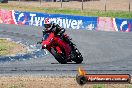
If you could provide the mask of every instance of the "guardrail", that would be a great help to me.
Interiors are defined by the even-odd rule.
[[[86,30],[103,31],[114,31],[127,32],[131,32],[132,30],[132,19],[123,19],[119,18],[103,17],[96,17],[80,16],[68,15],[52,14],[41,13],[31,12],[23,12],[11,10],[0,10],[0,23],[10,24],[23,25],[41,26],[44,26],[43,22],[45,18],[50,18],[53,22],[58,24],[62,27],[68,29],[77,29]]]

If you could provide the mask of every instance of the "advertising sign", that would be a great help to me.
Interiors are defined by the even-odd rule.
[[[40,26],[44,26],[44,21],[47,17],[48,18],[53,22],[59,24],[62,28],[71,29],[89,30],[104,31],[109,31],[126,32],[131,32],[132,30],[132,19],[126,19],[107,17],[96,17],[80,16],[69,15],[55,14],[38,13],[36,12],[25,12],[10,10],[0,10],[0,23],[8,24],[25,25]]]
[[[55,23],[59,24],[61,27],[71,29],[82,29],[91,30],[95,30],[97,25],[97,17],[92,17],[76,16],[68,15],[52,14],[41,13],[29,12],[23,12],[15,11],[14,15],[15,19],[14,19],[16,23],[14,24],[25,25],[29,25],[40,26],[44,26],[44,19],[49,18]]]

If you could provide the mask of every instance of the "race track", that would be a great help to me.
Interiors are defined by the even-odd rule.
[[[132,74],[132,33],[112,32],[93,31],[83,30],[70,30],[70,29],[66,31],[73,40],[74,44],[75,43],[82,54],[84,58],[84,60],[82,64],[56,64],[58,63],[53,64],[51,63],[57,62],[51,54],[46,55],[42,54],[46,52],[42,51],[38,54],[40,54],[36,59],[35,55],[29,59],[30,58],[24,57],[21,61],[18,56],[17,59],[12,60],[8,61],[0,60],[0,75],[34,75],[55,76],[75,76],[77,72],[78,67],[82,67],[89,73],[127,73]],[[36,45],[37,41],[41,41],[42,32],[41,34],[42,28],[42,27],[27,26],[23,26],[11,25],[0,24],[0,37],[6,38],[10,38],[15,41],[20,41],[21,43],[31,47],[35,46],[36,51],[40,49],[40,45]]]

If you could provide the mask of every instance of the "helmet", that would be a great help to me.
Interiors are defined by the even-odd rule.
[[[44,27],[46,28],[50,28],[52,25],[52,23],[50,19],[48,18],[47,17],[44,21]]]

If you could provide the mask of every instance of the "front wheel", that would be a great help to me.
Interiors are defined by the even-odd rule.
[[[83,58],[81,54],[77,48],[74,52],[75,52],[75,56],[77,57],[74,58],[74,62],[76,62],[76,64],[81,64],[83,60]]]
[[[51,52],[52,54],[58,62],[62,64],[66,64],[67,62],[65,58],[60,54],[58,54],[56,50],[53,48],[51,48]]]

